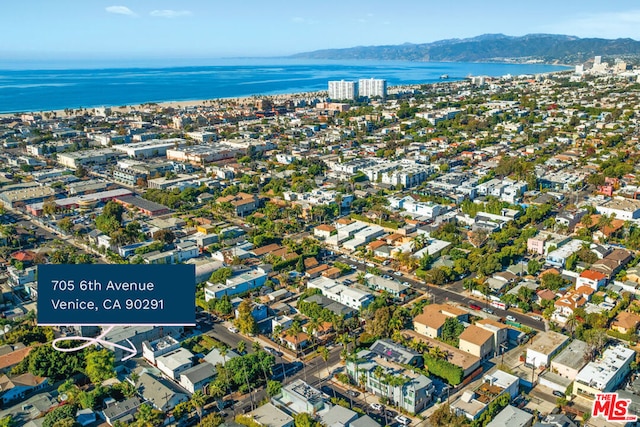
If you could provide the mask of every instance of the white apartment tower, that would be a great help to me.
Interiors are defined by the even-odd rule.
[[[341,81],[328,81],[328,95],[330,99],[334,100],[338,100],[355,99],[357,92],[357,83],[352,81],[339,80]]]
[[[360,79],[358,83],[359,96],[364,97],[377,97],[386,98],[387,92],[387,81],[383,79],[376,79],[372,78],[370,79]]]

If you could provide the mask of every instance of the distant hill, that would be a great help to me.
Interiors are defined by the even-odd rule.
[[[629,38],[619,39],[581,38],[565,35],[539,34],[531,34],[520,37],[516,37],[499,34],[486,34],[466,39],[451,39],[422,44],[407,43],[400,45],[378,46],[363,46],[340,49],[331,49],[295,54],[294,58],[319,59],[384,60],[426,61],[437,62],[509,62],[542,61],[548,63],[578,64],[599,55],[605,57],[614,56],[624,58],[640,58],[640,42]]]

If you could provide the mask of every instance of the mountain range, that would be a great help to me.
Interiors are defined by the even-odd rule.
[[[640,42],[629,38],[612,39],[590,38],[582,38],[566,35],[542,34],[530,34],[518,37],[501,34],[486,34],[471,38],[442,40],[430,43],[417,44],[407,43],[399,45],[375,46],[361,46],[349,48],[320,50],[292,55],[296,58],[314,59],[355,60],[390,60],[448,62],[517,62],[538,61],[548,63],[576,64],[585,62],[595,56],[629,58],[640,58]]]

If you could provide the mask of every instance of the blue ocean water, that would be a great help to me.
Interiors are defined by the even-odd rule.
[[[326,90],[328,80],[354,80],[362,78],[384,78],[391,85],[440,82],[440,75],[447,74],[450,80],[460,80],[472,75],[503,76],[542,73],[567,69],[560,66],[536,64],[462,63],[430,63],[383,61],[317,61],[282,59],[239,59],[234,60],[221,60],[211,65],[202,66],[69,69],[57,67],[33,69],[19,69],[20,65],[13,65],[11,69],[0,69],[0,112],[46,111],[69,108],[128,105],[149,102],[178,101],[303,92]]]

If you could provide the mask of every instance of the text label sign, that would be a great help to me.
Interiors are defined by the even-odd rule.
[[[195,325],[195,265],[114,265],[74,264],[72,265],[39,265],[37,270],[38,278],[38,325]]]

